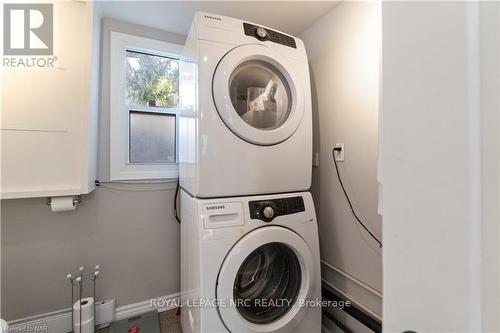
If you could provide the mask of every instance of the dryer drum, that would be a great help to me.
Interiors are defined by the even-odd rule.
[[[301,267],[298,259],[294,251],[284,244],[275,242],[265,244],[254,250],[244,261],[238,271],[234,284],[233,294],[238,312],[247,320],[256,324],[268,324],[281,318],[293,307],[301,288]]]
[[[286,78],[282,74],[279,69],[265,61],[261,60],[247,60],[237,66],[234,70],[229,78],[229,93],[232,104],[236,112],[246,123],[255,128],[263,130],[272,130],[278,128],[285,123],[290,115],[292,103],[292,98],[290,88]]]

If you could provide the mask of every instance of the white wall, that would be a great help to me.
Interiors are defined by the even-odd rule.
[[[498,215],[498,171],[498,4],[484,4],[460,2],[384,2],[382,6],[383,45],[382,68],[382,139],[384,261],[384,331],[395,332],[410,330],[421,332],[464,332],[497,331],[497,314],[490,315],[491,310],[496,311],[498,300],[495,284],[498,279],[495,262],[496,252],[495,235],[492,240],[484,231],[495,233]],[[489,11],[493,16],[493,24],[488,26],[482,16]],[[493,188],[487,189],[483,184],[492,180]],[[494,267],[485,267],[493,262]]]
[[[342,2],[327,13],[300,36],[305,42],[310,64],[313,98],[314,132],[314,150],[320,153],[320,166],[313,169],[313,183],[312,190],[318,215],[322,258],[349,277],[323,265],[322,277],[380,318],[382,314],[382,300],[380,296],[382,288],[382,261],[380,248],[355,221],[337,180],[331,152],[335,143],[345,143],[345,162],[339,164],[340,172],[355,209],[373,232],[381,239],[381,218],[377,213],[378,195],[376,175],[377,167],[379,84],[380,8],[376,2]]]
[[[500,218],[500,161],[499,157],[500,149],[500,21],[500,4],[496,2],[483,2],[480,6],[480,35],[481,83],[481,142],[482,164],[481,168],[482,176],[482,285],[482,298],[483,331],[495,332],[499,330],[499,282],[499,230],[498,222]]]
[[[1,154],[1,198],[14,198],[64,195],[86,193],[93,190],[95,174],[96,144],[95,136],[98,110],[97,96],[98,81],[91,81],[92,76],[96,79],[99,56],[98,52],[99,38],[99,19],[93,21],[95,4],[88,2],[55,2],[53,6],[54,16],[54,55],[57,59],[53,68],[36,68],[2,67],[1,132],[2,149]]]

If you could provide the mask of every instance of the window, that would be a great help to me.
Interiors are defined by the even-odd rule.
[[[177,162],[178,156],[177,142],[178,122],[179,86],[179,56],[181,49],[180,45],[114,32],[111,33],[110,66],[111,83],[110,88],[110,180],[124,180],[170,178],[176,178],[178,174]]]
[[[171,108],[177,107],[179,97],[178,92],[179,85],[178,81],[179,77],[178,75],[179,67],[178,59],[152,54],[127,50],[126,53],[126,97],[128,105],[141,105],[154,107]]]
[[[176,119],[175,115],[156,113],[130,111],[129,116],[130,131],[129,134],[129,163],[176,163],[175,135],[176,131]]]

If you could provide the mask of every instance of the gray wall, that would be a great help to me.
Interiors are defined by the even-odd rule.
[[[116,298],[119,306],[179,292],[179,227],[173,215],[173,200],[175,183],[161,184],[111,184],[97,188],[94,192],[83,197],[83,203],[75,212],[52,214],[44,199],[1,200],[1,259],[2,317],[7,320],[19,319],[27,316],[41,314],[69,307],[70,291],[65,275],[83,265],[89,267],[99,263],[102,267],[102,274],[98,286],[99,299]],[[108,19],[103,20],[101,74],[101,99],[99,143],[98,179],[109,180],[109,43],[110,30],[183,44],[185,36]]]
[[[348,275],[380,293],[382,286],[382,260],[380,248],[355,221],[336,177],[331,151],[335,143],[345,143],[345,162],[339,163],[340,173],[357,212],[375,234],[381,237],[381,217],[377,213],[378,188],[376,178],[377,162],[379,73],[379,47],[380,21],[378,4],[373,2],[341,2],[301,35],[307,49],[312,77],[315,151],[320,153],[320,166],[313,169],[313,193],[318,214],[322,259]],[[323,266],[322,277],[376,314],[381,316],[381,298],[362,286],[332,269]]]
[[[2,222],[2,315],[4,319],[11,320],[62,309],[69,307],[70,291],[65,275],[76,270],[81,265],[89,267],[100,263],[102,273],[98,285],[99,299],[117,298],[118,306],[179,292],[179,227],[173,215],[173,190],[163,190],[167,185],[108,185],[121,190],[99,187],[92,193],[83,197],[83,203],[75,212],[52,214],[44,199],[3,200],[1,216]],[[153,187],[158,189],[145,191],[139,189]]]

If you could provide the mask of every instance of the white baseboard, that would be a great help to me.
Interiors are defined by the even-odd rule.
[[[162,299],[163,300],[169,301],[167,305],[161,307],[157,307],[153,306],[151,300],[148,300],[128,305],[121,306],[116,309],[115,317],[115,321],[136,316],[152,310],[158,310],[158,312],[168,311],[178,306],[174,304],[180,304],[180,293],[176,293],[169,295],[165,296],[156,298],[156,300]]]
[[[72,331],[71,320],[71,309],[65,309],[48,313],[24,318],[11,321],[8,322],[10,331],[15,332],[37,332],[37,331],[53,333],[66,333]],[[115,321],[139,315],[149,311],[156,310],[160,312],[175,308],[179,301],[180,293],[176,293],[171,295],[155,298],[157,299],[168,300],[170,305],[165,306],[160,308],[153,306],[151,300],[148,300],[118,307],[115,309],[114,318]],[[96,318],[97,316],[96,326],[101,325],[105,322],[99,320],[99,304],[96,308]],[[34,328],[38,328],[38,330],[34,330]]]
[[[331,264],[322,261],[322,278],[323,282],[340,294],[352,301],[355,305],[368,313],[381,322],[382,314],[382,296],[379,292],[375,290]]]

